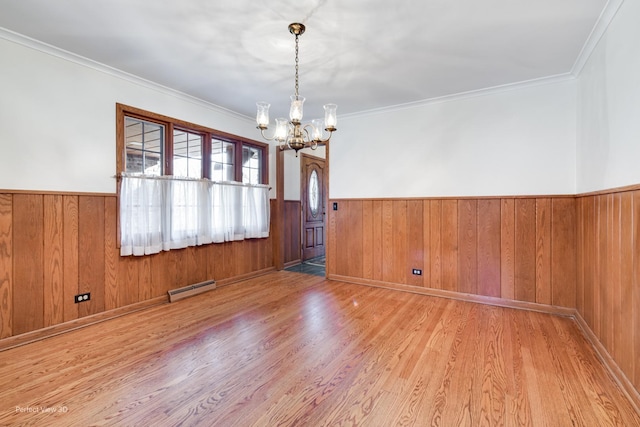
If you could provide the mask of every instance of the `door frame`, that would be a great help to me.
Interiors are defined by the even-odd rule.
[[[273,250],[273,265],[277,271],[283,270],[285,266],[284,263],[285,255],[284,251],[285,245],[285,238],[284,231],[285,227],[284,204],[284,151],[275,146],[276,167],[275,169],[276,181],[275,183],[276,195],[273,206],[272,218]],[[325,192],[324,196],[325,208],[329,203],[330,180],[329,178],[330,168],[330,144],[328,142],[319,144],[325,147],[325,163],[324,184]],[[325,249],[327,278],[330,265],[332,265],[332,255],[329,240],[327,238]],[[327,228],[331,222],[330,215],[333,214],[329,211],[325,217]],[[327,234],[331,231],[327,229]]]
[[[324,255],[326,256],[328,231],[327,230],[328,221],[327,216],[327,206],[328,200],[327,196],[326,179],[327,167],[326,169],[327,160],[325,158],[302,152],[300,152],[300,158],[299,162],[300,170],[300,203],[301,207],[300,212],[300,258],[304,263],[305,259],[305,249],[306,233],[305,229],[306,219],[306,206],[308,203],[308,182],[305,167],[305,160],[312,162],[322,163],[322,179],[319,183],[322,187],[322,198],[321,202],[323,231],[323,236],[322,243]]]

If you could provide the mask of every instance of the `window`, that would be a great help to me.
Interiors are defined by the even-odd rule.
[[[194,178],[200,178],[204,177],[202,160],[203,156],[203,136],[192,132],[174,129],[173,144],[173,175],[176,176]]]
[[[256,148],[245,144],[242,149],[242,182],[246,183],[255,184],[261,183],[260,178],[262,175],[262,167],[263,161],[262,154],[262,150]]]
[[[235,157],[235,144],[225,141],[212,139],[211,146],[211,179],[215,181],[233,181],[235,176],[235,167],[234,163]]]
[[[270,221],[268,177],[268,146],[265,144],[118,104],[117,109],[117,171],[125,173],[120,177],[119,196],[120,213],[119,219],[121,255],[143,255],[190,246],[252,238],[268,237]]]
[[[162,162],[164,142],[165,127],[162,125],[130,117],[125,117],[125,128],[126,172],[131,174],[162,175]]]
[[[205,178],[215,181],[234,181],[252,184],[266,184],[268,180],[268,144],[262,143],[201,126],[135,108],[117,104],[118,142],[118,158],[117,171],[133,175],[169,176],[195,178]]]

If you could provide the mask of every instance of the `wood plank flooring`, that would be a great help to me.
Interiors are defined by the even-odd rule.
[[[36,425],[59,426],[114,425],[318,426],[329,425],[389,426],[394,425],[437,426],[505,425],[510,426],[640,426],[640,417],[604,368],[572,319],[532,312],[496,307],[330,281],[320,277],[283,271],[224,287],[202,295],[128,315],[0,353],[0,425]]]

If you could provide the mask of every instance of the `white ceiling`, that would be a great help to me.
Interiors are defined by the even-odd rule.
[[[186,0],[162,2],[155,0],[0,0],[0,27],[185,93],[250,117],[255,115],[255,102],[264,100],[272,104],[272,116],[287,116],[289,97],[294,91],[294,38],[287,30],[289,22],[303,22],[308,29],[300,39],[300,94],[307,97],[304,117],[321,116],[323,103],[333,102],[339,105],[338,114],[356,113],[493,87],[570,74],[607,4],[607,0],[221,0]]]

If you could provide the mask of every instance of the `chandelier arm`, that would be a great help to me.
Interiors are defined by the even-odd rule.
[[[265,133],[265,132],[268,128],[265,126],[259,126],[256,128],[260,129],[261,135],[265,140],[270,141],[274,140],[276,136],[275,129],[272,137],[268,137]]]

